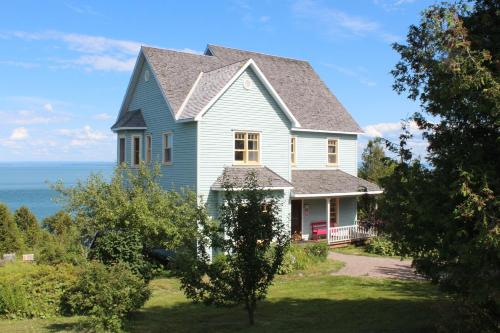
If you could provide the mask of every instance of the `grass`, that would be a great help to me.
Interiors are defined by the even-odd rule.
[[[377,257],[384,257],[395,258],[399,259],[402,257],[398,256],[385,256],[368,252],[367,253],[366,249],[364,245],[359,245],[350,244],[341,247],[333,248],[332,247],[331,251],[343,254],[354,255],[364,256]]]
[[[247,325],[246,313],[241,307],[220,309],[192,303],[183,296],[178,279],[164,278],[152,281],[153,296],[139,312],[135,313],[127,323],[125,329],[130,332],[301,332],[306,330],[318,332],[430,332],[437,317],[435,309],[446,303],[443,298],[430,283],[370,278],[359,278],[340,276],[332,276],[331,272],[338,270],[343,264],[337,262],[327,261],[305,271],[300,271],[284,276],[279,276],[270,290],[268,300],[259,303],[256,315],[256,324],[253,328]],[[0,332],[67,332],[76,331],[78,318],[63,318],[28,320],[0,320]]]

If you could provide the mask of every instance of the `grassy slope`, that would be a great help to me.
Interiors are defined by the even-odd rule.
[[[434,306],[442,302],[442,298],[429,283],[415,282],[407,282],[369,278],[358,278],[335,276],[328,274],[340,267],[339,263],[327,262],[305,272],[298,272],[285,276],[280,276],[270,291],[268,300],[260,303],[256,316],[256,326],[250,329],[246,323],[246,315],[242,308],[220,309],[189,303],[179,289],[178,280],[169,278],[159,279],[152,281],[153,296],[142,310],[134,315],[127,325],[126,330],[133,332],[231,332],[236,331],[261,332],[301,332],[306,330],[332,332],[416,332],[429,331],[436,316]],[[0,332],[43,332],[70,331],[76,328],[76,318],[59,318],[50,320],[0,321]]]

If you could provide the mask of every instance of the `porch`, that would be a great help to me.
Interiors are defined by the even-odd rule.
[[[332,245],[351,242],[366,239],[376,235],[376,231],[358,225],[357,218],[357,198],[362,195],[373,195],[382,193],[381,189],[376,185],[338,170],[297,170],[292,173],[294,189],[291,199],[291,232],[293,238],[307,241],[325,239]]]

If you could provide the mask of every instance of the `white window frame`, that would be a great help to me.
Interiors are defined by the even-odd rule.
[[[233,165],[251,165],[256,166],[261,165],[262,157],[262,133],[258,131],[242,130],[233,130],[233,140],[232,144],[233,148],[232,151]],[[258,150],[257,148],[258,156],[258,161],[248,161],[248,152],[249,152],[247,147],[248,143],[248,134],[258,134]],[[236,133],[245,133],[244,146],[244,161],[236,161],[235,156],[236,147],[235,149]]]
[[[130,165],[133,167],[138,167],[140,163],[142,160],[142,150],[143,150],[142,146],[143,144],[142,139],[142,135],[132,135],[131,138],[131,156]],[[136,164],[135,161],[135,138],[139,138],[139,163]]]
[[[174,136],[173,132],[169,131],[168,132],[164,132],[162,135],[162,164],[165,165],[171,165],[173,164],[174,156]],[[165,138],[166,135],[171,138],[170,141],[171,145],[168,147],[170,150],[170,161],[165,161],[166,154],[165,153],[166,145],[167,141]]]
[[[152,163],[153,157],[153,142],[152,135],[150,134],[148,134],[144,137],[146,138],[145,149],[145,162],[149,164]],[[150,147],[149,145],[150,142]]]
[[[297,136],[291,136],[290,139],[290,163],[292,167],[296,166],[297,164]],[[291,148],[292,144],[292,140],[293,142],[294,151],[293,154]],[[292,153],[294,157],[292,161]]]
[[[126,158],[126,136],[123,134],[122,134],[118,136],[118,156],[117,160],[119,166],[120,165],[123,163],[126,163],[127,159]],[[120,156],[122,152],[120,143],[122,139],[124,140],[123,155],[123,161],[120,161]]]
[[[339,152],[340,150],[340,139],[337,137],[330,137],[326,138],[326,163],[327,167],[339,168],[340,156]],[[336,142],[336,163],[329,163],[329,141],[331,140],[335,140]]]
[[[336,210],[336,215],[335,217],[337,225],[335,226],[340,226],[340,219],[339,221],[340,216],[339,211],[340,213],[340,198],[338,197],[337,197],[328,198],[328,199],[330,203],[329,206],[328,216],[329,222],[328,220],[328,225],[331,226],[331,211],[330,213],[331,207],[331,201],[334,200],[335,200]]]

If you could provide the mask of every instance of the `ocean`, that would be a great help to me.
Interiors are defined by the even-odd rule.
[[[63,207],[52,200],[59,194],[51,189],[49,184],[61,180],[64,182],[65,186],[74,186],[78,180],[84,180],[92,173],[99,173],[108,180],[111,178],[116,163],[112,162],[2,162],[0,165],[0,202],[5,203],[12,212],[16,209],[23,205],[27,206],[36,216],[40,220],[55,213]]]

